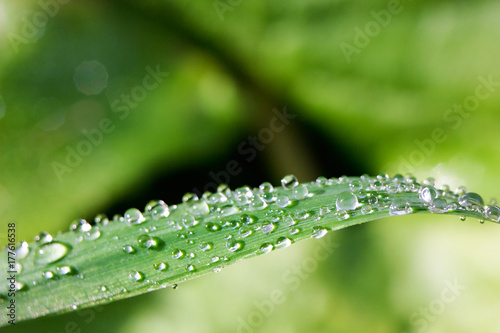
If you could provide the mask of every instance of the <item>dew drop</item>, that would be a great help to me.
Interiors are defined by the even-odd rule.
[[[263,223],[261,229],[264,234],[268,234],[276,230],[276,225],[273,223],[268,221]]]
[[[187,192],[189,193],[185,193],[182,198],[182,202],[187,203],[188,203],[199,200],[198,196],[194,193],[193,193]]]
[[[337,210],[351,210],[356,209],[356,208],[358,204],[358,199],[355,194],[349,191],[344,191],[339,194],[336,200],[336,206]]]
[[[101,213],[97,215],[96,216],[94,219],[95,224],[98,225],[103,226],[108,224],[109,222],[109,221],[108,217],[104,214]]]
[[[226,247],[228,251],[235,252],[241,250],[244,246],[244,242],[242,241],[238,241],[231,239],[226,242]]]
[[[194,265],[192,264],[188,264],[186,267],[186,271],[191,272],[195,271],[196,269]]]
[[[251,235],[253,232],[252,228],[247,226],[244,226],[239,229],[239,233],[242,238],[245,238]]]
[[[180,258],[184,257],[185,254],[182,250],[178,249],[173,249],[172,252],[172,258],[175,259],[180,259]]]
[[[466,216],[461,216],[459,217],[461,221],[466,221]]]
[[[286,189],[292,189],[296,187],[299,183],[297,179],[294,175],[288,174],[290,175],[286,175],[281,181],[282,186]]]
[[[366,215],[369,214],[373,213],[373,209],[371,205],[367,204],[369,205],[364,205],[361,209],[361,213]]]
[[[122,247],[122,249],[125,253],[132,254],[136,253],[136,249],[132,246],[130,245],[126,245]]]
[[[461,206],[466,208],[470,208],[481,207],[485,204],[482,198],[479,194],[473,192],[469,192],[459,197],[458,201]]]
[[[288,196],[284,195],[279,195],[276,199],[276,205],[282,208],[286,207],[290,204],[290,200],[289,200]]]
[[[35,251],[34,262],[37,264],[47,264],[55,262],[62,259],[69,253],[70,247],[67,245],[60,242],[53,242],[51,243],[47,243],[42,245]]]
[[[429,206],[429,210],[433,213],[446,213],[448,210],[447,206],[448,206],[446,199],[442,198],[437,198],[433,200]]]
[[[210,232],[216,232],[221,230],[222,228],[220,224],[219,223],[211,222],[207,222],[205,225],[205,229]]]
[[[361,181],[357,180],[354,180],[349,183],[349,187],[350,191],[355,192],[359,191],[363,189],[363,185],[362,185]]]
[[[249,225],[255,223],[257,220],[257,218],[253,216],[250,216],[246,214],[244,214],[240,216],[240,223],[244,224],[245,225]]]
[[[18,281],[17,280],[14,284],[15,286],[15,290],[18,291],[24,291],[28,290],[28,288],[26,284],[22,282]]]
[[[208,214],[210,210],[205,200],[198,200],[200,201],[195,201],[191,203],[190,204],[190,213],[191,213],[196,216],[202,216]]]
[[[45,271],[43,272],[42,273],[42,277],[45,279],[49,280],[53,280],[57,279],[57,276],[51,271]]]
[[[240,210],[239,208],[233,205],[226,205],[221,208],[220,213],[221,216],[227,216],[235,214],[239,212]]]
[[[264,201],[260,195],[255,195],[251,200],[250,204],[252,209],[255,210],[261,210],[267,207],[267,203]]]
[[[193,227],[199,224],[199,223],[195,218],[194,216],[190,215],[189,215],[182,219],[182,223],[184,227],[189,228]]]
[[[152,250],[157,250],[161,248],[163,244],[163,241],[157,237],[153,237],[149,235],[144,234],[140,236],[139,236],[137,240],[138,244],[139,247]]]
[[[153,264],[154,269],[160,271],[164,271],[168,269],[168,264],[164,262],[157,262]]]
[[[381,182],[385,182],[389,180],[390,179],[389,175],[385,173],[382,173],[376,176],[376,178]]]
[[[292,195],[291,196],[293,200],[300,200],[304,198],[308,195],[308,191],[307,187],[303,184],[299,184],[301,185],[297,185],[292,191]]]
[[[44,244],[52,242],[53,238],[49,233],[45,232],[41,232],[40,234],[35,237],[35,241],[40,244]]]
[[[27,242],[23,241],[24,242],[21,242],[20,246],[18,246],[15,252],[16,254],[16,259],[24,259],[28,254],[30,250],[29,248],[29,244]]]
[[[432,186],[432,187],[436,186],[436,182],[434,178],[433,177],[429,177],[424,180],[423,179],[423,184],[425,185]]]
[[[419,192],[419,197],[422,203],[423,202],[425,204],[430,204],[434,199],[438,197],[438,194],[435,188],[433,187],[425,186],[427,187],[423,187]]]
[[[321,176],[316,179],[316,183],[320,186],[324,186],[326,185],[328,180],[327,179],[326,177]]]
[[[489,205],[491,206],[486,206],[485,212],[484,213],[486,218],[490,220],[492,220],[498,223],[499,221],[500,223],[500,208],[496,206],[493,206]]]
[[[389,209],[389,214],[394,216],[397,215],[404,215],[409,214],[413,212],[411,207],[409,203],[404,199],[400,198],[397,198],[392,201],[390,206]]]
[[[56,269],[59,273],[60,274],[64,275],[69,276],[77,275],[78,273],[77,269],[75,267],[67,265],[63,265],[63,266],[56,267]]]
[[[99,290],[102,292],[106,292],[110,290],[105,286],[103,285],[99,287]]]
[[[146,220],[142,214],[138,209],[134,208],[131,208],[127,210],[124,215],[125,222],[129,224],[140,224],[145,222]]]
[[[145,279],[145,275],[143,273],[136,270],[132,271],[130,271],[128,276],[130,280],[136,282],[140,282],[144,280]]]
[[[401,189],[400,184],[395,182],[394,182],[387,184],[386,189],[387,193],[392,194],[398,193]]]
[[[70,231],[79,232],[86,232],[90,231],[92,227],[86,220],[82,219],[77,219],[79,220],[75,220],[70,226]]]
[[[257,251],[257,255],[266,254],[270,252],[274,249],[274,246],[272,244],[268,243],[265,243],[261,245]]]
[[[149,211],[151,216],[154,220],[157,220],[163,217],[167,217],[170,215],[170,211],[169,206],[162,201],[158,201],[151,201],[146,207],[146,211]]]
[[[314,226],[312,230],[313,230],[312,235],[314,238],[318,239],[323,237],[327,234],[327,230],[325,228],[318,226]]]
[[[84,239],[88,241],[93,241],[101,237],[101,232],[96,228],[98,227],[93,227],[92,229],[84,234]]]
[[[202,241],[199,245],[199,249],[202,251],[208,251],[212,249],[213,248],[213,244],[212,242]]]
[[[259,187],[260,192],[263,193],[268,193],[273,192],[273,188],[274,189],[272,184],[268,182],[263,182]]]
[[[215,273],[219,273],[222,269],[224,267],[220,265],[215,267],[211,270]]]
[[[321,206],[319,210],[319,215],[325,215],[331,212],[331,209],[327,206]]]
[[[295,213],[294,216],[296,220],[303,220],[308,218],[309,216],[310,218],[310,214],[307,210],[303,209],[304,210],[300,210]]]
[[[276,243],[275,247],[278,249],[286,248],[292,244],[292,240],[286,237],[279,237],[276,242]]]

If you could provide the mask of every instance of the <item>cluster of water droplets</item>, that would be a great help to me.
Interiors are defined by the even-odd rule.
[[[289,247],[295,240],[309,237],[320,238],[325,236],[328,231],[347,226],[345,222],[355,217],[375,215],[404,215],[426,210],[433,213],[462,212],[466,215],[468,211],[480,215],[486,220],[500,222],[500,208],[494,204],[486,205],[478,193],[468,192],[462,187],[452,192],[448,186],[436,187],[434,179],[429,178],[420,183],[412,176],[381,174],[375,177],[368,176],[331,178],[319,177],[314,182],[300,183],[294,175],[287,175],[281,181],[281,186],[275,187],[267,181],[254,188],[244,186],[232,190],[225,184],[220,185],[214,193],[206,192],[200,197],[193,193],[186,193],[182,198],[182,204],[169,206],[161,200],[149,201],[143,211],[135,208],[128,209],[122,216],[116,215],[111,221],[103,214],[97,215],[92,224],[80,218],[70,225],[70,234],[74,237],[71,243],[55,240],[49,233],[42,233],[36,237],[35,243],[31,246],[24,242],[16,249],[17,259],[23,259],[33,250],[33,263],[41,268],[41,279],[48,281],[56,280],[64,276],[82,276],[74,266],[66,265],[53,266],[52,263],[61,262],[70,253],[72,246],[101,239],[109,224],[127,226],[138,230],[135,240],[129,239],[118,246],[124,256],[136,256],[146,253],[162,253],[161,259],[145,267],[124,272],[124,277],[133,282],[157,285],[155,278],[166,276],[175,268],[181,267],[187,275],[208,268],[218,273],[234,255],[243,256],[264,254],[274,250]],[[27,290],[27,285],[19,281],[18,290]],[[175,238],[161,239],[168,233],[176,234]],[[109,293],[108,287],[100,286],[99,291]],[[313,197],[316,201],[310,205],[304,204]],[[112,239],[118,243],[122,241],[116,235]],[[262,243],[255,244],[254,239],[263,239]],[[20,263],[17,271],[23,271]]]

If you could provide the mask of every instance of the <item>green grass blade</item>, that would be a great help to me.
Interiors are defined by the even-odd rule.
[[[293,176],[286,176],[279,187],[274,188],[268,183],[264,183],[258,188],[243,187],[232,191],[222,184],[215,194],[206,194],[200,199],[188,194],[183,197],[183,203],[169,207],[162,202],[150,203],[144,212],[134,209],[128,210],[123,216],[111,221],[99,215],[94,226],[82,220],[72,225],[71,230],[53,237],[42,233],[35,242],[17,247],[15,296],[17,321],[70,311],[122,299],[154,290],[174,286],[179,283],[222,268],[239,260],[287,247],[291,244],[304,239],[322,237],[329,231],[385,217],[415,213],[442,213],[499,222],[500,210],[497,206],[485,206],[481,196],[471,192],[436,189],[431,179],[421,184],[411,177],[381,175],[376,177],[345,177],[328,179],[321,177],[315,182],[299,184]],[[9,285],[3,282],[0,287],[0,303],[4,309],[10,303]],[[10,273],[5,269],[1,269],[0,280],[6,281]],[[8,316],[0,316],[0,326],[8,325]],[[4,259],[9,249],[3,251]]]

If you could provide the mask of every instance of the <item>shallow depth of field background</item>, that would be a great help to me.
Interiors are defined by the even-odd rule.
[[[143,208],[150,199],[162,199],[171,204],[178,203],[185,192],[209,189],[222,180],[233,188],[270,181],[277,185],[284,174],[293,173],[302,181],[345,175],[411,172],[421,180],[429,175],[454,188],[461,185],[484,196],[485,202],[500,194],[500,62],[500,26],[498,1],[374,1],[367,3],[347,1],[121,1],[0,1],[0,215],[1,219],[0,244],[5,245],[6,222],[16,221],[18,239],[32,240],[39,231],[64,232],[75,218],[92,220],[97,213],[122,214],[129,207]],[[500,259],[500,226],[452,217],[423,215],[390,218],[328,234],[321,242],[339,244],[333,253],[301,276],[290,271],[312,261],[320,240],[306,241],[180,285],[177,290],[162,290],[94,309],[22,323],[9,331],[24,332],[317,332],[496,332],[500,326]],[[269,306],[273,289],[283,292],[285,301]],[[150,71],[164,72],[157,83],[144,80]],[[287,125],[274,122],[275,113],[288,114]],[[450,294],[449,283],[467,287]],[[293,287],[286,277],[300,277]],[[226,177],[229,167],[234,175]]]

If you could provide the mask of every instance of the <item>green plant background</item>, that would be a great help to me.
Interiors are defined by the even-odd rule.
[[[127,206],[142,208],[147,201],[158,198],[176,204],[184,193],[212,181],[208,173],[222,171],[232,159],[242,161],[240,174],[230,179],[231,187],[271,180],[276,185],[283,174],[294,173],[304,182],[323,176],[407,172],[400,160],[422,155],[411,168],[419,179],[431,176],[453,187],[463,185],[488,199],[499,195],[500,126],[500,93],[495,91],[464,118],[456,130],[443,117],[447,110],[475,93],[479,76],[500,81],[498,2],[410,1],[401,3],[402,10],[347,62],[340,43],[354,44],[357,29],[375,21],[372,13],[387,9],[388,2],[313,1],[235,2],[220,16],[212,1],[110,1],[75,1],[60,5],[56,14],[48,20],[38,39],[19,44],[17,53],[8,39],[21,34],[27,21],[42,8],[35,1],[0,1],[0,187],[1,245],[5,245],[6,223],[16,221],[18,239],[31,240],[41,229],[53,233],[66,229],[73,218],[90,218],[100,211],[110,215]],[[500,325],[499,312],[500,266],[496,256],[500,251],[498,226],[440,216],[411,216],[394,218],[336,232],[325,236],[340,246],[292,291],[282,277],[294,266],[310,259],[319,243],[313,240],[226,268],[222,272],[180,285],[177,290],[162,290],[95,309],[22,323],[9,331],[28,332],[135,332],[139,331],[212,332],[238,332],[240,318],[246,320],[258,311],[255,304],[269,299],[272,289],[283,290],[286,299],[258,324],[251,327],[254,332],[418,332],[420,327],[412,324],[411,315],[439,298],[448,281],[458,280],[468,288],[427,323],[425,332],[495,332]],[[67,146],[75,148],[85,138],[81,131],[94,129],[104,117],[112,120],[115,129],[60,181],[53,169],[53,162],[65,162]],[[110,107],[115,91],[127,92],[142,81],[148,66],[170,73],[123,121]],[[236,147],[269,126],[274,109],[284,109],[297,116],[258,153],[256,159],[247,163]],[[96,60],[107,68],[108,86],[98,95],[85,95],[78,90],[74,80],[75,70],[82,62]],[[426,153],[414,140],[428,141],[434,128],[443,128],[447,139]]]

